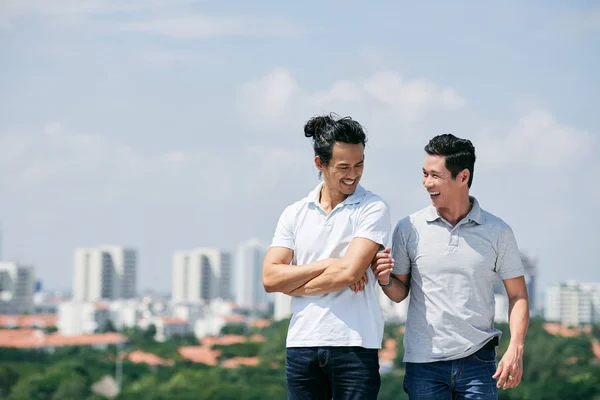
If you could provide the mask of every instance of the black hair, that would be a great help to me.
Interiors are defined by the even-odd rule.
[[[452,178],[456,178],[459,173],[465,169],[468,169],[470,173],[469,177],[468,186],[470,189],[473,179],[474,165],[476,160],[475,149],[471,141],[467,139],[459,138],[451,134],[442,134],[431,139],[424,149],[430,155],[446,156],[445,160],[446,168],[452,173]]]
[[[340,142],[350,144],[361,144],[365,146],[367,139],[364,129],[358,122],[349,117],[339,118],[334,112],[327,115],[316,116],[310,119],[304,126],[304,132],[305,136],[313,139],[313,147],[315,155],[318,156],[323,164],[327,166],[331,159],[334,146],[336,142]]]

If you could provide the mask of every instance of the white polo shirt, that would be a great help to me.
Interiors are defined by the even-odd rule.
[[[341,203],[328,215],[321,206],[319,200],[322,182],[305,198],[287,207],[280,216],[271,246],[288,248],[294,251],[292,265],[302,265],[327,258],[342,258],[353,238],[365,238],[373,241],[384,247],[388,242],[391,231],[391,224],[388,206],[381,198],[359,185],[354,193]],[[338,292],[321,295],[305,296],[294,296],[291,300],[292,317],[287,338],[287,347],[340,346],[358,346],[377,349],[381,348],[384,324],[383,316],[378,299],[380,289],[372,270],[368,269],[369,283],[362,292],[355,293],[348,287]]]

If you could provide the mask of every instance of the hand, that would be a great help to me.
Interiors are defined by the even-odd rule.
[[[509,345],[509,346],[499,363],[496,372],[492,377],[498,379],[497,386],[499,388],[507,389],[517,387],[521,380],[523,372],[523,363],[522,359],[523,353],[523,346],[517,346]]]
[[[365,273],[362,278],[358,281],[350,285],[351,290],[356,293],[362,291],[367,284],[368,284],[368,277],[366,273]]]
[[[393,269],[394,265],[394,261],[391,256],[391,248],[386,248],[384,252],[377,253],[371,265],[371,269],[372,269],[376,277],[381,285],[385,285],[389,283],[391,273]]]

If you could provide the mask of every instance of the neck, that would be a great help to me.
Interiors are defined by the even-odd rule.
[[[447,207],[437,209],[439,215],[447,221],[453,226],[454,226],[464,218],[470,212],[472,205],[470,201],[468,193],[461,195],[459,199],[451,205]]]
[[[324,183],[321,189],[319,202],[325,211],[329,213],[339,204],[345,200],[348,196],[343,194],[336,190],[332,190]]]

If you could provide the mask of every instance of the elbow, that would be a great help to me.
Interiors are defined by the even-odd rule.
[[[263,277],[262,284],[263,282],[263,287],[265,291],[265,292],[270,293],[276,292],[276,289],[275,284],[272,280],[265,277]]]

